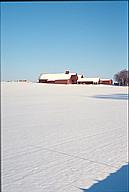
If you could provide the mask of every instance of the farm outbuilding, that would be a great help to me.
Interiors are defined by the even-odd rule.
[[[100,84],[112,85],[113,84],[113,80],[111,79],[100,79]]]
[[[99,84],[100,82],[100,78],[99,77],[95,78],[89,78],[85,77],[87,78],[82,77],[80,78],[78,78],[77,83],[80,84]]]
[[[59,84],[77,84],[77,78],[78,80],[77,73],[71,73],[68,71],[65,72],[65,73],[49,74],[44,74],[44,73],[40,75],[39,79],[39,83],[44,83]]]

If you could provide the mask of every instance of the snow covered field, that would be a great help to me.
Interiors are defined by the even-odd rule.
[[[2,142],[2,188],[3,192],[82,192],[81,188],[85,189],[91,186],[98,180],[102,180],[112,173],[116,171],[128,161],[127,156],[127,87],[121,87],[98,85],[49,85],[34,83],[9,83],[4,82],[2,85],[2,128],[1,132]]]

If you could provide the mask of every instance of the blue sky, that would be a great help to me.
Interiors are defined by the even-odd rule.
[[[118,72],[119,70],[127,68],[128,63],[127,54],[127,1],[108,1],[110,2],[94,1],[90,2],[85,2],[27,2],[23,2],[1,3],[1,56],[2,80],[13,80],[20,79],[37,80],[40,73],[53,73],[64,72],[67,68],[72,72],[82,73],[88,77],[94,77],[98,76],[102,78],[113,78],[114,73]]]

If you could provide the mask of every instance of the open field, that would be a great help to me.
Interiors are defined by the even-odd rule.
[[[52,85],[33,83],[5,83],[2,83],[2,92],[2,128],[1,132],[2,142],[2,188],[3,192],[82,192],[81,188],[85,189],[91,186],[98,180],[102,180],[110,174],[114,172],[127,163],[127,115],[127,87],[119,87],[99,85]]]

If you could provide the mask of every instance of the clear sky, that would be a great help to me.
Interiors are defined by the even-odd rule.
[[[128,62],[127,55],[127,11],[127,1],[112,1],[100,2],[94,1],[90,2],[23,2],[1,3],[1,56],[2,80],[13,80],[20,79],[37,80],[40,73],[53,73],[64,72],[66,69],[72,72],[82,73],[88,77],[94,77],[98,76],[102,78],[113,78],[113,75],[120,70],[127,69]]]

